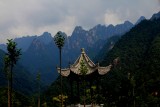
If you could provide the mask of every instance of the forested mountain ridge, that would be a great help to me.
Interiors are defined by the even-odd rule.
[[[103,102],[107,106],[127,107],[130,106],[156,106],[160,104],[160,70],[160,33],[160,19],[156,19],[152,20],[144,20],[131,29],[130,31],[120,37],[118,41],[113,45],[109,51],[106,45],[111,42],[106,43],[100,52],[99,56],[101,60],[100,65],[105,66],[109,64],[113,64],[112,70],[107,74],[101,78],[100,86],[100,91],[98,99]],[[44,96],[48,104],[53,104],[52,98],[56,96],[61,92],[58,89],[60,83],[60,79],[58,78],[45,93]],[[63,93],[66,95],[70,95],[70,88],[69,83],[66,78],[63,78]],[[66,101],[70,102],[70,98]]]
[[[75,60],[78,56],[80,52],[81,48],[85,48],[86,51],[90,56],[93,59],[99,51],[103,46],[106,41],[111,37],[116,34],[120,36],[122,34],[123,34],[128,31],[133,27],[132,23],[128,21],[127,21],[122,24],[117,25],[115,26],[111,25],[106,27],[107,26],[98,25],[89,30],[85,30],[80,26],[75,27],[75,28],[71,36],[68,37],[65,33],[63,33],[65,37],[66,38],[64,47],[62,49],[62,67],[66,67]],[[26,51],[22,53],[22,58],[20,62],[21,62],[23,66],[27,68],[30,72],[32,74],[36,77],[37,71],[41,72],[42,76],[42,81],[45,85],[49,85],[51,83],[57,78],[58,74],[55,67],[59,65],[59,52],[57,47],[54,42],[52,37],[51,37],[50,33],[45,32],[43,35],[36,38],[31,42],[31,44]],[[48,38],[49,39],[45,39],[42,37]],[[44,42],[47,40],[49,42]]]
[[[33,41],[33,40],[37,39],[42,42],[42,43],[47,44],[50,42],[51,42],[52,38],[51,34],[47,32],[44,32],[42,35],[38,36],[37,35],[31,36],[27,36],[19,37],[18,39],[18,37],[14,39],[14,43],[15,41],[17,43],[17,47],[20,48],[21,48],[22,52],[23,52],[27,51]],[[3,49],[1,50],[6,51],[6,45],[4,44],[0,44],[0,49]]]
[[[110,99],[109,98],[108,96],[112,96],[112,100],[111,97],[109,102],[114,102],[115,100],[113,99],[124,96],[118,101],[117,105],[120,106],[124,106],[124,102],[127,102],[126,105],[127,106],[127,103],[133,106],[135,101],[136,102],[136,106],[142,106],[146,105],[151,106],[159,104],[160,99],[157,99],[160,94],[160,62],[160,44],[159,46],[160,42],[159,40],[160,36],[160,18],[157,18],[153,20],[145,20],[133,28],[127,33],[121,37],[121,38],[115,45],[111,51],[104,50],[106,53],[101,64],[102,65],[107,65],[112,62],[113,66],[114,65],[112,69],[105,78],[103,78],[102,86],[105,92],[106,99]],[[112,94],[115,93],[117,94]]]
[[[12,92],[13,97],[13,101],[14,101],[13,105],[17,107],[22,106],[28,106],[32,104],[33,105],[31,102],[32,102],[32,100],[28,98],[34,95],[33,94],[38,91],[37,90],[38,84],[37,86],[37,81],[33,79],[33,77],[24,67],[19,64],[19,61],[15,67],[14,66],[13,73],[13,94]],[[5,52],[1,50],[0,51],[0,106],[3,107],[7,107],[8,103],[8,99],[7,97],[8,93],[7,89],[8,91],[8,81],[7,76],[4,70],[4,60]]]
[[[30,46],[27,48],[28,44],[26,47],[26,51],[23,51],[21,57],[20,62],[15,69],[15,80],[14,84],[15,90],[17,90],[23,93],[28,94],[32,93],[37,87],[36,82],[32,84],[32,77],[29,77],[29,75],[36,77],[37,73],[37,72],[41,72],[42,77],[41,78],[41,85],[46,84],[44,85],[49,84],[52,82],[57,78],[58,74],[56,70],[56,67],[59,63],[59,54],[58,49],[54,42],[53,43],[53,39],[50,34],[46,32],[47,33],[43,33],[46,35],[44,39],[43,37],[44,35],[35,38],[35,37],[29,39],[33,39]],[[63,47],[62,51],[63,57],[62,55],[63,62],[63,66],[68,66],[70,62],[71,64],[77,58],[80,53],[80,49],[83,47],[91,58],[94,58],[101,49],[106,49],[107,51],[106,52],[111,50],[116,42],[120,38],[121,34],[125,34],[124,33],[129,31],[132,26],[133,25],[129,22],[127,20],[124,24],[115,26],[111,25],[106,28],[111,30],[109,34],[103,32],[105,28],[104,26],[100,25],[88,31],[85,30],[81,27],[76,27],[72,35],[73,36],[67,37],[68,36],[64,34],[66,38],[65,42],[65,46]],[[48,88],[54,93],[58,94],[58,92],[57,88],[53,87],[52,88]],[[119,29],[121,25],[123,30],[123,31],[119,32]],[[102,58],[105,54],[105,51],[101,54]],[[3,86],[8,82],[6,80]],[[47,41],[43,41],[46,37]],[[57,84],[57,79],[56,81],[54,84]],[[24,67],[20,66],[21,63]],[[114,34],[118,34],[115,37]],[[124,29],[126,24],[126,29]],[[113,30],[115,28],[118,30]],[[120,33],[115,33],[116,31]],[[32,86],[34,87],[30,87],[30,85]],[[47,97],[51,97],[50,95]],[[100,29],[103,28],[102,30]]]
[[[102,63],[106,61],[109,62],[115,58],[122,56],[124,56],[122,59],[121,57],[122,62],[124,60],[123,58],[128,59],[129,55],[128,57],[125,57],[127,53],[125,53],[126,51],[126,49],[130,49],[131,50],[127,50],[131,54],[139,54],[139,58],[143,59],[145,57],[141,57],[141,55],[144,55],[148,50],[151,43],[154,39],[159,33],[159,19],[153,21],[147,20],[143,21],[128,32],[124,35],[121,38],[115,45],[111,51],[104,57],[104,61],[102,61]],[[115,54],[112,54],[113,53]]]
[[[24,94],[29,95],[34,94],[32,93],[36,91],[36,81],[34,80],[32,75],[27,71],[26,70],[23,66],[18,63],[17,64],[13,70],[13,89],[16,91],[20,92]],[[4,69],[4,60],[5,52],[1,50],[0,51],[0,87],[7,87],[7,79]]]

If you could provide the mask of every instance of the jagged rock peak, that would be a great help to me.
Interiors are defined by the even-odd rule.
[[[95,26],[89,30],[89,32],[96,33],[96,31],[101,30],[107,29],[106,28],[106,26],[104,25],[99,24]]]
[[[52,40],[53,39],[51,34],[47,32],[44,32],[43,34],[38,37],[37,38],[37,39],[45,44],[47,44],[51,42]]]
[[[99,25],[95,26],[96,27],[107,27],[105,25],[97,24]]]
[[[131,24],[134,25],[129,21],[125,21],[124,24],[131,25]]]
[[[106,27],[109,28],[113,28],[116,27],[112,24],[110,24]]]
[[[152,15],[151,20],[158,19],[160,18],[160,10],[159,12]]]
[[[104,29],[108,28],[104,25],[99,24],[95,26],[88,31],[92,31],[91,32],[101,29],[101,30]]]
[[[45,32],[40,36],[51,36],[51,33],[47,32]]]
[[[71,36],[78,36],[79,34],[84,35],[86,35],[84,34],[88,31],[84,30],[81,26],[76,26],[74,30],[75,31],[73,31]]]
[[[147,19],[143,16],[141,16],[137,21],[135,24],[136,25],[140,23],[142,21]]]
[[[80,31],[85,30],[80,26],[76,26],[74,30],[75,31]]]

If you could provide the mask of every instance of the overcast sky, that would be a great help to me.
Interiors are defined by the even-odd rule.
[[[7,38],[12,38],[21,36],[34,35],[40,35],[44,32],[47,31],[51,33],[53,35],[55,35],[59,30],[67,33],[67,35],[71,35],[72,31],[73,31],[75,26],[81,26],[85,29],[87,30],[93,27],[98,24],[104,24],[106,25],[111,24],[115,25],[121,23],[122,23],[126,20],[130,20],[133,24],[140,16],[146,16],[144,17],[149,18],[153,15],[151,14],[157,13],[160,9],[160,0],[0,0],[0,43],[4,42]]]

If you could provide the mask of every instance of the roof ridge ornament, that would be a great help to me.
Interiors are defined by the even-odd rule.
[[[81,53],[84,54],[85,53],[85,49],[83,48],[81,48]]]

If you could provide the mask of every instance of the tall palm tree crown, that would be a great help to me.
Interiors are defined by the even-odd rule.
[[[61,31],[57,32],[57,33],[54,38],[55,43],[58,47],[60,50],[64,45],[65,37],[63,35]]]

